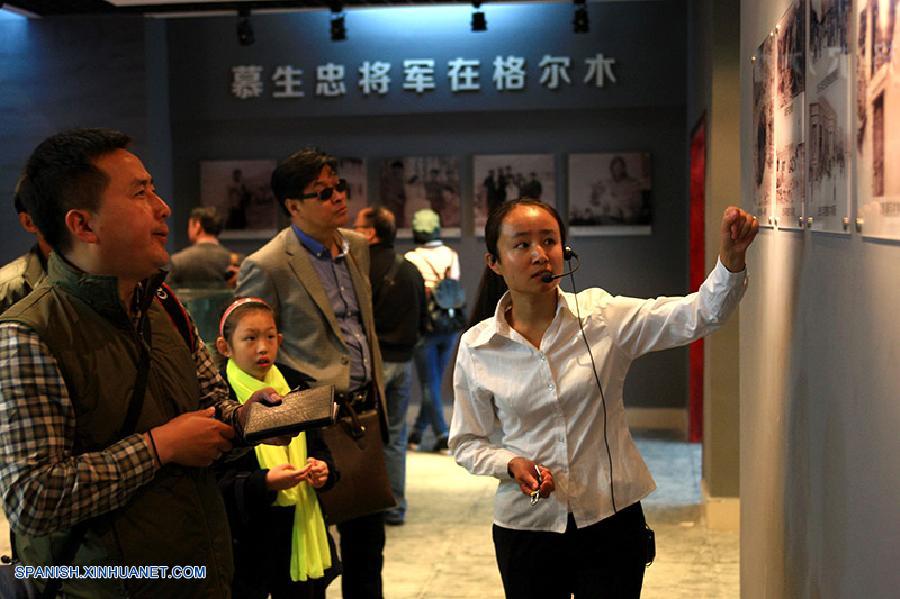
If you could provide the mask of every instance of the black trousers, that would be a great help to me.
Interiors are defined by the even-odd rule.
[[[610,598],[631,599],[640,597],[646,561],[645,522],[641,506],[638,502],[593,525],[580,529],[576,528],[573,514],[569,514],[567,528],[564,534],[550,532],[515,530],[494,525],[493,536],[497,560],[507,599],[542,599],[569,598],[574,592],[576,599]]]
[[[341,558],[343,564],[342,585],[342,595],[344,599],[383,599],[382,580],[383,552],[385,544],[385,532],[383,514],[379,512],[351,520],[338,525],[340,536]]]

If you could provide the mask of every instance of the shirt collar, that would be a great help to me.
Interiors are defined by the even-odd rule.
[[[506,291],[497,304],[494,316],[488,319],[485,325],[475,337],[471,344],[473,348],[489,343],[496,336],[511,338],[511,329],[505,316],[511,305],[511,297],[510,292]],[[574,298],[573,294],[563,292],[560,288],[556,288],[559,296],[555,318],[559,317],[561,310],[565,310],[575,318]]]
[[[331,258],[330,249],[320,242],[305,233],[295,224],[291,224],[292,228],[301,244],[314,256],[320,259]],[[341,253],[335,258],[339,258],[348,253],[349,247],[349,243],[338,233],[336,233],[341,249]]]

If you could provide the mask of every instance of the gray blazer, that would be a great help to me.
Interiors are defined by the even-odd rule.
[[[317,384],[333,384],[338,391],[347,391],[350,383],[350,353],[342,337],[338,322],[306,248],[300,243],[291,227],[287,227],[261,248],[243,261],[238,277],[235,295],[259,297],[267,302],[276,312],[279,331],[284,339],[277,360],[314,378]],[[371,285],[368,278],[369,266],[368,242],[364,237],[350,230],[341,229],[340,233],[350,244],[348,267],[360,307],[362,321],[373,363],[372,371],[378,395],[378,403],[383,434],[387,431],[382,368],[382,361],[376,336],[372,305]]]

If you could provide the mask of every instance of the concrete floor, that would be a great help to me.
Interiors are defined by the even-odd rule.
[[[502,585],[496,566],[491,537],[492,501],[496,483],[493,479],[471,476],[449,457],[420,451],[408,454],[407,494],[409,505],[406,525],[388,528],[384,573],[385,598],[390,599],[503,599]],[[658,490],[643,502],[648,522],[657,534],[657,560],[647,571],[642,595],[643,599],[729,599],[739,597],[739,538],[737,534],[708,530],[701,521],[700,497],[701,445],[648,437],[637,437],[637,442],[658,484]],[[328,599],[341,597],[338,580],[329,589]]]
[[[496,482],[491,479],[471,476],[447,456],[419,451],[408,454],[407,496],[409,503],[406,525],[388,528],[384,573],[385,598],[390,599],[501,599],[503,595],[501,582],[496,567],[491,538],[492,500]],[[729,599],[739,597],[739,538],[737,534],[709,530],[702,524],[700,504],[700,445],[638,435],[637,442],[658,484],[658,490],[643,502],[648,521],[657,534],[657,561],[647,570],[642,597],[646,599]],[[7,523],[0,514],[0,552],[8,553]],[[341,597],[338,580],[328,590],[328,599]]]

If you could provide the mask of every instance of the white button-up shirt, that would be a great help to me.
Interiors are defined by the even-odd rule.
[[[604,418],[601,397],[576,315],[576,298],[605,396],[616,508],[620,510],[642,499],[655,489],[655,484],[629,433],[622,396],[625,377],[633,360],[646,353],[684,345],[716,330],[737,306],[747,286],[746,273],[730,273],[719,261],[698,292],[682,297],[643,299],[614,296],[601,289],[589,289],[576,294],[560,291],[556,314],[537,348],[508,325],[505,315],[512,303],[508,292],[498,303],[495,316],[481,322],[462,335],[454,376],[455,402],[448,443],[458,463],[474,474],[492,476],[500,480],[495,499],[494,523],[512,529],[565,532],[568,512],[572,512],[578,527],[589,526],[613,514],[609,465],[604,440]],[[506,470],[510,460],[520,455],[545,466],[552,471],[557,490],[533,507]]]

